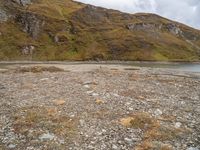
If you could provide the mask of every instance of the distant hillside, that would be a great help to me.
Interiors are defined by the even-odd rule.
[[[113,10],[106,9],[67,0],[0,0],[0,60],[149,60],[172,61],[200,61],[200,31],[179,23],[167,19],[154,14],[128,14]]]

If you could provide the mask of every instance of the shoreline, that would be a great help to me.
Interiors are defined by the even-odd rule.
[[[62,64],[66,63],[73,64],[71,63],[80,64],[121,64],[138,63],[146,63],[163,64],[200,64],[200,61],[128,61],[112,60],[114,61],[110,60],[112,61],[0,61],[0,64]]]
[[[103,61],[99,62],[93,61],[66,61],[62,62],[58,61],[12,61],[14,62],[6,61],[1,61],[0,64],[0,71],[5,71],[6,69],[18,67],[23,66],[23,67],[30,66],[52,66],[61,67],[62,69],[74,71],[84,70],[87,71],[100,67],[105,67],[112,68],[120,70],[130,70],[135,68],[139,69],[146,68],[154,70],[154,69],[169,70],[172,72],[174,71],[178,72],[195,73],[200,73],[200,63],[184,63],[164,62],[152,62],[126,61]]]
[[[29,64],[12,66],[6,72],[0,72],[0,125],[0,148],[7,149],[11,147],[15,149],[30,149],[31,146],[33,150],[44,149],[81,149],[85,150],[90,149],[122,149],[126,150],[139,149],[149,146],[148,149],[152,146],[158,149],[163,148],[171,150],[188,150],[198,148],[200,139],[199,135],[200,113],[200,73],[194,73],[164,69],[135,67],[123,65],[75,64],[68,65],[56,64],[43,64],[41,65]]]

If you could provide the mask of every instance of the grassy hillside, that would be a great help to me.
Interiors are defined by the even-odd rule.
[[[100,8],[71,1],[72,0],[35,0],[30,4],[23,6],[17,3],[9,1],[0,0],[1,4],[0,9],[6,12],[9,17],[8,21],[0,21],[0,60],[114,60],[148,60],[181,61],[198,61],[200,58],[200,31],[186,26],[182,24],[175,22],[169,20],[153,14],[128,14],[117,11]]]

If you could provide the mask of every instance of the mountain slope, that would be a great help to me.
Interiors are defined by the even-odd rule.
[[[113,10],[110,10],[67,0],[0,0],[0,60],[85,60],[111,60],[115,59],[120,60],[158,60],[181,61],[198,61],[200,58],[200,31],[170,20],[161,17],[153,14],[128,14]]]

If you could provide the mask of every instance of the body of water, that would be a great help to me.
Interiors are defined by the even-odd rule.
[[[43,64],[56,64],[67,65],[84,64],[97,64],[120,65],[126,65],[140,67],[160,68],[172,69],[184,71],[193,72],[200,72],[200,63],[183,63],[159,62],[140,62],[124,61],[120,62],[116,61],[100,62],[94,62],[90,61],[86,62],[81,62],[81,61],[79,62],[0,62],[0,69],[5,69],[10,66],[17,65],[22,66],[20,65],[36,64],[34,65]]]
[[[200,63],[164,63],[160,62],[162,63],[156,62],[130,62],[129,64],[133,66],[142,67],[160,68],[174,69],[177,70],[192,72],[200,72]]]

